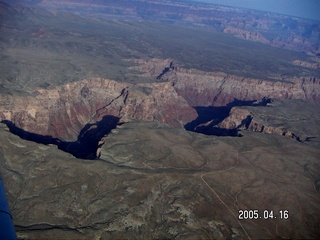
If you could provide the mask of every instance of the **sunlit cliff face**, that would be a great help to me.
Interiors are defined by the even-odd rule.
[[[81,130],[87,123],[99,121],[104,115],[111,115],[122,118],[130,118],[167,123],[173,126],[183,126],[197,117],[196,111],[191,107],[202,106],[225,106],[235,99],[243,101],[258,100],[266,97],[277,99],[301,99],[316,103],[320,102],[319,80],[314,78],[306,79],[293,78],[289,82],[272,82],[234,76],[221,73],[208,73],[195,70],[188,70],[179,68],[167,72],[162,77],[168,82],[137,84],[119,83],[111,80],[95,78],[68,84],[50,90],[38,89],[34,97],[17,97],[3,96],[3,100],[12,103],[1,108],[1,120],[8,120],[27,131],[59,138],[66,140],[75,140]],[[146,69],[153,69],[153,62],[143,64],[152,66]]]
[[[91,139],[94,134],[100,133],[92,150],[95,154],[99,140],[119,123],[132,119],[166,123],[174,127],[180,127],[188,130],[210,135],[238,136],[238,130],[243,129],[262,133],[275,134],[291,137],[300,141],[305,139],[305,135],[294,129],[287,129],[275,126],[269,126],[267,122],[256,122],[256,115],[250,111],[232,108],[238,106],[266,106],[273,98],[282,100],[295,99],[305,100],[311,103],[319,103],[319,80],[314,78],[306,79],[293,78],[286,82],[277,82],[238,77],[222,73],[211,73],[177,67],[169,60],[154,59],[150,61],[142,62],[134,68],[144,70],[141,74],[145,77],[156,77],[158,81],[166,81],[155,83],[142,83],[138,84],[122,83],[110,80],[99,78],[88,79],[68,84],[48,90],[39,88],[34,96],[3,96],[3,100],[10,103],[10,105],[4,105],[0,112],[1,120],[9,124],[13,132],[20,131],[20,135],[30,140],[35,140],[35,136],[27,137],[23,131],[44,136],[50,136],[51,143],[56,144],[63,150],[78,149],[73,142],[78,141],[80,145],[87,141],[84,137]],[[110,122],[109,130],[104,132],[98,129],[98,125],[107,127]],[[105,116],[114,117],[117,121],[102,121]],[[154,71],[160,65],[166,66],[162,70]],[[41,142],[43,138],[38,138],[38,142]]]
[[[320,190],[319,166],[320,112],[319,37],[319,25],[311,21],[251,10],[183,1],[106,1],[45,0],[41,1],[16,1],[27,5],[0,4],[0,173],[5,185],[18,237],[24,239],[127,239],[136,238],[155,239],[273,239],[279,238],[300,239],[319,239],[319,234]],[[256,219],[241,215],[244,210],[259,212]]]

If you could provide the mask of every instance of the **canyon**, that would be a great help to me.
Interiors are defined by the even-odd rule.
[[[19,238],[34,239],[42,238],[49,239],[65,238],[76,239],[100,238],[105,239],[132,238],[137,235],[143,238],[223,238],[245,239],[268,238],[317,238],[319,218],[314,213],[319,211],[319,143],[313,141],[303,144],[295,140],[277,135],[246,132],[244,137],[215,137],[196,133],[154,122],[132,121],[118,127],[105,137],[98,160],[81,160],[59,150],[53,145],[44,145],[24,140],[9,132],[4,124],[0,124],[1,140],[1,160],[0,165],[17,233]],[[257,209],[262,219],[264,210],[273,211],[275,218],[251,220],[239,220],[239,209]],[[280,219],[279,210],[289,210],[289,219]]]
[[[90,79],[68,84],[52,90],[38,89],[35,96],[20,97],[18,96],[3,96],[2,102],[7,104],[1,111],[1,120],[5,120],[10,121],[18,127],[28,131],[43,135],[47,135],[64,140],[75,140],[83,127],[88,123],[94,123],[100,120],[106,115],[112,115],[116,117],[133,118],[151,121],[157,121],[167,123],[173,126],[182,126],[196,116],[195,112],[182,97],[179,97],[170,83],[140,84],[135,85],[115,82],[111,80],[98,78],[96,79]]]
[[[320,80],[315,78],[304,79],[296,78],[279,81],[261,80],[234,76],[222,73],[211,73],[177,67],[169,60],[151,59],[134,68],[139,69],[146,69],[151,72],[142,72],[141,76],[148,77],[162,76],[156,78],[164,82],[154,83],[143,83],[139,84],[121,83],[111,80],[98,78],[79,81],[54,88],[49,90],[39,88],[35,91],[34,96],[21,96],[1,95],[0,121],[9,121],[17,127],[26,131],[42,135],[46,135],[66,141],[75,141],[81,130],[87,124],[95,123],[101,120],[104,116],[109,115],[123,119],[129,118],[141,120],[162,122],[177,127],[182,127],[197,118],[197,113],[193,107],[227,106],[234,102],[235,106],[247,101],[258,101],[264,98],[284,100],[293,99],[299,99],[318,104],[320,103]],[[153,71],[158,67],[169,63],[169,67],[165,67],[166,71]],[[240,122],[246,117],[242,116]]]
[[[320,238],[319,228],[320,188],[319,164],[320,148],[320,119],[319,24],[314,21],[245,9],[191,2],[167,1],[89,1],[24,1],[16,0],[14,4],[0,1],[0,71],[0,169],[18,238],[23,239],[130,239],[135,238],[158,239],[229,239]],[[258,210],[258,219],[240,219],[241,210]],[[289,214],[286,218],[281,214],[285,211]]]
[[[117,18],[121,19],[125,18],[168,22],[176,24],[192,24],[197,27],[200,27],[232,34],[243,39],[260,42],[271,46],[307,52],[319,57],[320,51],[318,42],[320,31],[319,24],[316,20],[303,19],[277,14],[232,7],[208,4],[201,2],[167,1],[142,1],[138,0],[132,1],[124,1],[121,3],[110,1],[90,1],[90,7],[88,7],[86,2],[70,0],[56,1],[48,1],[44,0],[37,3],[40,7],[70,11],[77,12],[91,16],[110,19],[111,18]]]

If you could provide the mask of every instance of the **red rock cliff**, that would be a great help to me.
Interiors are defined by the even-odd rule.
[[[43,135],[50,135],[65,140],[76,140],[80,131],[87,123],[99,121],[104,115],[111,115],[119,117],[127,117],[145,120],[163,122],[175,126],[182,126],[186,123],[192,120],[197,116],[195,111],[182,97],[178,96],[171,83],[139,84],[135,85],[120,83],[110,80],[95,78],[72,83],[59,87],[50,90],[38,89],[35,97],[1,96],[0,102],[4,104],[0,108],[0,120],[8,120],[14,123],[18,127],[27,131]]]
[[[317,103],[320,103],[320,79],[312,78],[297,78],[287,79],[284,81],[260,80],[240,77],[223,73],[209,73],[196,70],[189,70],[178,68],[174,73],[170,73],[169,79],[174,82],[174,87],[179,95],[185,98],[191,106],[222,106],[232,102],[235,98],[241,100],[258,100],[267,97],[279,99],[302,99]]]

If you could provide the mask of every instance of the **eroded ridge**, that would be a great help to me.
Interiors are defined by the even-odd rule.
[[[120,125],[107,136],[107,140],[101,148],[101,158],[94,161],[80,161],[61,151],[52,146],[39,145],[22,139],[6,131],[1,124],[1,146],[0,151],[4,158],[0,163],[3,178],[7,180],[8,197],[19,236],[45,237],[49,239],[57,238],[62,235],[72,239],[100,237],[105,238],[129,238],[137,234],[142,237],[161,238],[185,237],[210,239],[227,238],[316,238],[318,234],[318,226],[319,218],[313,213],[319,211],[319,199],[316,189],[319,148],[287,140],[280,136],[248,133],[246,138],[214,138],[153,122],[134,121]],[[240,209],[257,209],[263,218],[263,210],[273,211],[276,219],[239,220]],[[279,210],[289,210],[289,219],[280,219]],[[310,219],[306,223],[303,219]]]
[[[313,138],[313,134],[306,134],[291,126],[280,127],[275,124],[269,124],[267,120],[259,119],[259,111],[246,110],[245,107],[268,107],[272,108],[271,99],[300,99],[319,104],[320,89],[319,80],[314,78],[306,79],[290,79],[286,81],[275,81],[241,78],[221,73],[207,73],[196,70],[182,68],[170,60],[152,59],[146,62],[139,62],[139,66],[135,68],[141,71],[142,76],[155,78],[163,82],[131,84],[127,83],[121,83],[111,80],[99,78],[88,79],[63,85],[50,89],[37,89],[33,96],[1,95],[0,120],[10,124],[11,129],[16,128],[18,132],[27,132],[34,135],[28,139],[35,139],[35,136],[42,136],[44,143],[49,140],[60,148],[75,152],[79,145],[79,138],[83,137],[83,129],[87,129],[87,126],[98,126],[108,116],[125,122],[129,119],[145,120],[166,123],[172,126],[184,127],[188,130],[209,135],[228,136],[241,136],[238,130],[244,130],[288,136],[299,141]],[[117,125],[113,122],[104,126],[106,134]],[[163,69],[160,74],[156,74],[154,65],[160,66],[162,62]],[[94,129],[93,133],[98,135],[99,140],[104,136]],[[85,157],[94,155],[87,153]],[[65,145],[66,142],[74,144]],[[92,149],[89,143],[88,148]],[[82,143],[87,141],[82,139]],[[94,146],[99,146],[96,142]]]
[[[131,118],[168,123],[173,126],[182,126],[196,117],[196,112],[182,97],[178,96],[171,83],[138,84],[120,83],[108,79],[95,78],[72,83],[49,90],[39,89],[35,92],[35,96],[19,96],[1,95],[0,120],[7,120],[12,122],[18,127],[27,131],[43,135],[47,135],[64,140],[71,141],[76,140],[78,135],[83,127],[87,124],[92,124],[101,120],[104,116],[109,115],[121,118]]]

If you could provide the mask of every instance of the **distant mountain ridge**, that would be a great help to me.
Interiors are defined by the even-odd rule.
[[[260,42],[272,46],[291,50],[300,51],[319,56],[320,54],[320,22],[312,20],[303,19],[272,13],[258,11],[249,9],[229,7],[197,2],[187,1],[161,1],[157,0],[143,1],[139,0],[109,1],[94,0],[90,1],[60,0],[51,1],[45,0],[35,0],[23,1],[18,0],[5,2],[22,4],[32,6],[42,7],[48,9],[56,9],[84,14],[84,15],[96,18],[118,19],[136,19],[160,22],[183,25],[192,25],[198,27],[231,34],[243,39]]]

